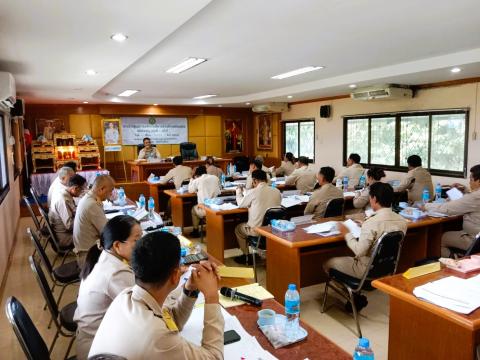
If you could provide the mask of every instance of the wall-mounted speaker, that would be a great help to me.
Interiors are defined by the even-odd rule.
[[[15,103],[13,108],[10,111],[12,117],[17,117],[24,116],[25,112],[25,108],[23,99],[17,99]]]
[[[329,105],[324,105],[320,106],[320,117],[323,118],[329,118],[331,114],[331,106]]]

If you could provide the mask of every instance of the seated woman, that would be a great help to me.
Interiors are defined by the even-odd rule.
[[[215,161],[213,156],[207,156],[205,166],[206,166],[207,174],[216,176],[219,178],[221,178],[222,174],[224,174],[223,170],[217,166],[216,167]]]
[[[119,293],[126,288],[131,287],[135,284],[135,276],[129,264],[134,245],[142,235],[142,230],[138,221],[130,216],[122,215],[113,218],[107,222],[102,232],[99,246],[95,245],[88,252],[81,274],[81,280],[74,319],[77,324],[76,349],[77,359],[87,359],[90,348],[98,328],[110,304]]]
[[[367,186],[362,190],[356,194],[353,200],[353,205],[355,209],[359,209],[364,210],[370,209],[370,203],[369,199],[370,189],[369,191],[371,185],[377,182],[380,182],[382,178],[386,177],[384,170],[377,167],[373,167],[367,171]]]
[[[280,177],[283,176],[289,176],[295,169],[295,164],[296,160],[294,156],[291,152],[287,152],[285,155],[280,167],[274,170],[274,176]]]

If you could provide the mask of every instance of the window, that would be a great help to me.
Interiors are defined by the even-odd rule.
[[[5,118],[0,112],[0,203],[4,199],[8,192],[9,188],[8,170],[7,165],[8,164],[6,143],[5,130]]]
[[[300,156],[307,156],[311,162],[314,162],[315,150],[315,124],[314,119],[309,119],[305,120],[287,121],[282,122],[283,146],[283,153],[290,152],[297,158]]]
[[[466,177],[466,170],[468,131],[468,110],[441,110],[439,111],[432,111],[408,113],[394,113],[344,117],[344,159],[351,153],[358,153],[366,166],[379,165],[389,170],[406,171],[408,156],[416,154],[422,158],[423,166],[429,169],[432,174],[437,175],[460,177]]]

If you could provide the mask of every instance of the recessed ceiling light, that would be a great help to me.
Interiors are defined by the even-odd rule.
[[[457,67],[455,67],[450,70],[452,73],[459,73],[461,70],[461,68]]]
[[[247,106],[252,104],[250,102],[246,102],[245,105],[247,105]]]
[[[218,107],[222,107],[224,105],[219,104]]]
[[[111,39],[118,42],[122,42],[128,39],[128,38],[129,37],[124,34],[120,33],[116,33],[112,35],[111,34]]]
[[[85,71],[86,74],[90,76],[93,76],[99,74],[93,69],[89,69]]]
[[[178,74],[189,69],[198,65],[206,61],[208,59],[191,57],[184,60],[180,63],[165,71],[168,73],[171,73]]]
[[[350,84],[349,87],[350,88],[354,89],[355,88],[358,86],[355,84]]]
[[[324,66],[309,66],[305,67],[294,70],[284,73],[270,77],[273,79],[283,79],[299,75],[313,71],[319,70],[324,68]]]
[[[123,97],[128,97],[140,91],[138,90],[126,90],[121,93],[117,95]]]
[[[155,103],[154,102],[153,106],[157,106],[159,104]]]
[[[121,101],[121,100],[115,97],[111,99],[111,102],[118,103],[122,102]]]
[[[197,100],[201,99],[205,99],[210,98],[218,96],[214,94],[206,94],[208,95],[203,95],[194,97],[193,99],[197,99]]]
[[[84,104],[88,104],[90,102],[86,101],[83,101]]]
[[[287,98],[290,99],[294,97],[292,95],[288,95]]]

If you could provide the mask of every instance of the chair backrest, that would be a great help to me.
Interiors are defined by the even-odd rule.
[[[282,206],[277,206],[279,207],[272,207],[267,209],[264,216],[263,220],[262,225],[263,226],[269,225],[271,222],[271,220],[286,220],[287,218],[287,213],[286,208]]]
[[[137,155],[145,146],[142,144],[137,144]]]
[[[396,231],[385,233],[375,242],[368,268],[368,272],[366,272],[362,282],[366,279],[375,279],[394,274],[396,271],[403,243],[404,235],[403,231]]]
[[[480,253],[480,233],[478,233],[475,238],[471,245],[467,250],[465,254],[467,256],[469,256],[475,254]]]
[[[7,318],[11,324],[15,334],[28,360],[46,360],[50,359],[49,350],[46,344],[22,304],[14,297],[9,297],[6,302],[5,309]]]
[[[47,209],[41,204],[39,195],[38,194],[34,188],[35,187],[30,187],[30,193],[32,196],[38,208],[42,208],[45,212]]]
[[[326,210],[325,211],[324,218],[342,216],[344,211],[344,198],[337,198],[335,199],[331,199],[327,204]]]
[[[44,222],[49,234],[52,241],[53,248],[56,252],[60,251],[60,248],[59,241],[51,225],[47,214],[43,208],[39,206],[39,211],[42,218],[43,218]]]
[[[402,191],[400,192],[394,192],[394,198],[393,196],[392,206],[399,206],[397,205],[401,202],[408,202],[408,192],[406,191]]]
[[[191,142],[184,142],[180,144],[180,149],[181,155],[184,160],[190,160],[197,159],[198,157],[198,153],[196,148],[196,144]]]
[[[241,173],[241,172],[250,170],[249,169],[249,158],[245,156],[236,156],[233,158],[233,162],[236,167],[236,171]]]
[[[42,269],[39,265],[33,258],[32,256],[29,256],[29,260],[32,271],[34,274],[39,286],[43,296],[50,311],[54,322],[58,329],[60,327],[58,323],[58,316],[59,312],[58,307],[54,298],[48,282],[47,281],[44,273]]]
[[[23,196],[23,200],[26,205],[29,212],[36,228],[38,230],[36,231],[41,231],[41,226],[39,221],[28,199],[26,196]]]
[[[27,233],[28,233],[35,248],[39,255],[41,261],[50,274],[53,272],[53,267],[44,249],[41,245],[40,241],[38,238],[37,234],[29,228],[27,228]]]

